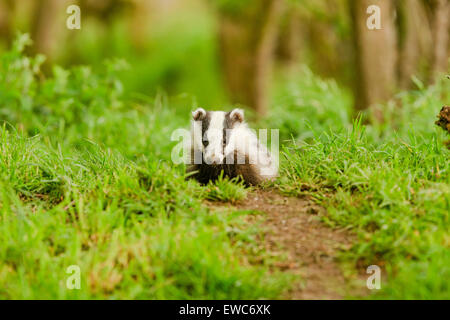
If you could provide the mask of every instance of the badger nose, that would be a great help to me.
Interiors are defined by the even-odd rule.
[[[217,154],[212,154],[211,157],[211,163],[214,164],[220,164],[222,163],[222,159],[221,157],[216,155]]]

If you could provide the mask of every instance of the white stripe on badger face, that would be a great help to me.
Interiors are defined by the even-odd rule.
[[[203,149],[202,140],[202,121],[194,121],[193,119],[191,130],[192,134],[193,146],[195,150],[201,150]]]
[[[227,145],[224,151],[225,157],[233,162],[235,151],[241,159],[237,159],[237,163],[242,164],[246,162],[244,156],[247,155],[251,164],[255,164],[258,150],[258,139],[255,130],[251,129],[244,123],[236,124],[229,134],[229,140]]]
[[[202,136],[202,121],[198,121],[192,120],[191,129],[191,143],[192,143],[191,147],[192,148],[194,153],[190,156],[194,157],[191,160],[192,164],[201,164],[203,160],[202,155],[203,151]]]
[[[221,111],[214,111],[216,112],[211,112],[211,116],[209,126],[205,133],[206,137],[203,138],[209,141],[204,153],[205,159],[206,164],[221,164],[224,158],[223,149],[223,136],[224,122],[226,113]]]

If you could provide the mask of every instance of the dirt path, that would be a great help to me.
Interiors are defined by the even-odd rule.
[[[262,211],[266,213],[263,224],[263,234],[259,240],[266,250],[274,254],[283,254],[288,256],[283,263],[275,265],[275,268],[298,274],[300,281],[294,285],[284,298],[289,299],[342,299],[348,296],[367,294],[367,289],[362,288],[361,276],[354,272],[350,272],[351,276],[344,275],[337,260],[337,256],[340,250],[346,250],[350,248],[354,237],[351,233],[343,229],[333,229],[328,227],[318,218],[325,210],[308,199],[285,197],[272,190],[268,191],[256,190],[248,195],[246,201],[233,206],[239,209]]]

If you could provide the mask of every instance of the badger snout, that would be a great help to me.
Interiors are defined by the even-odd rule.
[[[222,164],[224,159],[224,155],[220,153],[213,152],[211,153],[207,153],[205,156],[205,160],[206,164],[210,165],[213,164],[213,165]]]

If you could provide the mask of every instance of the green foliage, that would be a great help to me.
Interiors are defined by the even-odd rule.
[[[383,298],[418,300],[427,300],[431,299],[438,300],[448,300],[450,289],[449,283],[445,280],[450,276],[450,258],[447,241],[447,248],[437,247],[433,248],[428,254],[417,261],[412,260],[400,261],[397,267],[402,272],[395,272],[395,270],[390,270],[396,277],[391,285],[385,288],[385,293],[376,297]],[[411,290],[412,286],[415,289]]]
[[[293,137],[303,140],[311,140],[313,137],[313,130],[320,132],[326,131],[332,128],[351,127],[351,99],[349,93],[340,89],[334,81],[324,80],[316,77],[308,68],[304,67],[299,70],[296,76],[286,77],[277,83],[275,91],[274,104],[267,121],[264,124],[269,127],[280,129],[280,139],[284,141]]]
[[[171,95],[187,95],[196,99],[200,105],[217,105],[225,102],[225,95],[220,74],[219,60],[217,56],[216,25],[215,17],[203,2],[193,1],[172,3],[178,8],[170,14],[166,12],[160,16],[153,12],[151,17],[140,27],[145,38],[135,44],[135,37],[130,37],[130,24],[134,25],[132,21],[133,15],[111,21],[106,34],[102,25],[95,21],[85,20],[84,29],[89,31],[79,33],[72,41],[70,45],[74,50],[63,50],[62,55],[58,61],[65,63],[75,61],[91,65],[101,65],[105,57],[123,57],[129,62],[130,67],[121,73],[126,93],[133,95],[137,92],[151,96],[156,95],[160,87]]]
[[[3,120],[19,124],[29,133],[44,132],[55,133],[70,127],[82,124],[88,126],[95,125],[88,122],[94,117],[99,118],[106,108],[113,110],[119,110],[124,108],[121,98],[123,89],[122,84],[117,77],[117,72],[124,67],[124,61],[108,62],[100,74],[93,73],[90,67],[86,66],[77,67],[71,70],[66,70],[58,66],[53,67],[53,77],[40,79],[43,75],[40,70],[40,66],[45,59],[41,56],[33,58],[22,55],[23,49],[31,43],[27,35],[22,35],[15,41],[12,51],[1,56],[0,65],[0,103],[9,108],[2,108],[0,115]]]
[[[211,1],[218,9],[219,10],[229,14],[238,14],[250,6],[254,5],[255,0],[213,0]]]

